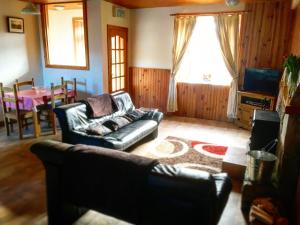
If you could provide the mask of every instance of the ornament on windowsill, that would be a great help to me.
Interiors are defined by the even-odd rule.
[[[226,5],[230,7],[236,6],[239,2],[239,0],[225,0]]]

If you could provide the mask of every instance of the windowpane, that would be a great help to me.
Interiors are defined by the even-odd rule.
[[[119,36],[116,36],[116,49],[119,49]]]
[[[121,86],[121,85],[120,81],[121,82],[120,78],[116,78],[117,84],[117,90],[119,90]]]
[[[116,79],[112,79],[112,91],[115,91],[116,89],[116,82],[115,84]]]
[[[83,14],[84,7],[83,3],[60,3],[58,4],[48,4],[44,6],[43,17],[46,19],[41,21],[45,22],[44,27],[45,27],[44,36],[45,42],[47,42],[45,52],[46,56],[45,58],[47,67],[56,66],[54,67],[61,66],[63,69],[65,66],[82,67],[79,69],[83,69],[88,66],[88,62],[86,45],[85,34],[86,30],[84,12]]]
[[[111,40],[111,48],[114,49],[115,49],[115,37],[112,37]]]
[[[121,75],[120,72],[120,64],[115,65],[117,66],[116,76],[120,76]]]
[[[124,77],[121,77],[121,89],[124,89],[125,85],[125,81]]]
[[[197,21],[192,35],[178,72],[178,82],[195,83],[208,83],[218,85],[230,85],[232,79],[225,64],[222,54],[220,45],[217,37],[215,23],[213,16],[202,16],[197,18]]]
[[[116,75],[116,66],[114,63],[112,66],[112,71],[111,71],[113,79]]]
[[[116,54],[115,50],[112,50],[112,63],[116,63],[115,59],[116,55]]]
[[[120,38],[120,49],[124,49],[124,39],[122,38]]]
[[[123,63],[124,63],[124,55],[125,51],[123,50],[121,50],[120,53],[120,62]]]
[[[116,63],[120,63],[120,50],[116,50]]]
[[[123,64],[121,64],[121,74],[119,75],[124,76],[125,75],[124,72],[125,65]]]

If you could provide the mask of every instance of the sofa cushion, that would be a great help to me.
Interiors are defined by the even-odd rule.
[[[135,108],[132,102],[130,95],[127,93],[122,91],[120,92],[119,92],[112,94],[112,96],[114,100],[119,111],[125,112],[134,110]]]
[[[121,116],[120,117],[116,117],[111,120],[118,124],[118,127],[121,128],[125,126],[131,122],[128,118]]]
[[[112,120],[108,120],[106,121],[102,124],[102,125],[108,128],[113,131],[117,131],[119,128],[118,122],[117,124],[116,122]]]
[[[139,109],[135,109],[131,111],[129,111],[123,116],[126,117],[128,120],[135,121],[143,117],[143,116],[147,113]]]
[[[157,129],[157,122],[156,122],[152,120],[138,120],[137,122],[131,123],[124,127],[114,132],[110,133],[105,136],[106,139],[111,139],[113,144],[116,149],[125,149],[133,144],[137,142],[151,133],[156,129]]]
[[[105,126],[101,124],[97,123],[92,123],[94,124],[91,124],[87,127],[86,132],[87,134],[94,135],[98,135],[103,136],[107,134],[112,132],[112,130]]]
[[[94,96],[87,98],[87,102],[89,105],[91,109],[91,117],[95,118],[100,117],[114,113],[113,112],[113,101],[111,95],[107,94],[101,94],[103,95],[95,96]]]

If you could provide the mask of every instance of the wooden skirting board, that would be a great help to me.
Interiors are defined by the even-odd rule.
[[[193,117],[203,119],[223,121],[227,121],[227,116],[226,116],[229,88],[228,86],[224,86],[204,84],[197,84],[177,83],[178,106],[178,110],[174,115],[180,116]],[[159,108],[159,110],[165,113],[167,112],[166,108],[167,104],[168,89],[170,76],[170,70],[166,69],[140,68],[136,67],[131,67],[129,71],[130,88],[130,92],[133,101],[137,107],[144,107]]]

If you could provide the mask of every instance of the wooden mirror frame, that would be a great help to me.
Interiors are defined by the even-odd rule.
[[[48,43],[48,35],[47,26],[48,28],[47,21],[48,13],[46,9],[46,5],[52,4],[54,3],[45,4],[41,4],[41,23],[43,40],[44,52],[45,67],[50,68],[72,69],[77,70],[89,70],[89,57],[88,36],[87,15],[86,1],[82,1],[83,9],[84,30],[85,42],[85,52],[86,66],[63,65],[55,64],[50,64],[49,56]],[[69,3],[74,3],[72,2],[66,2]]]

